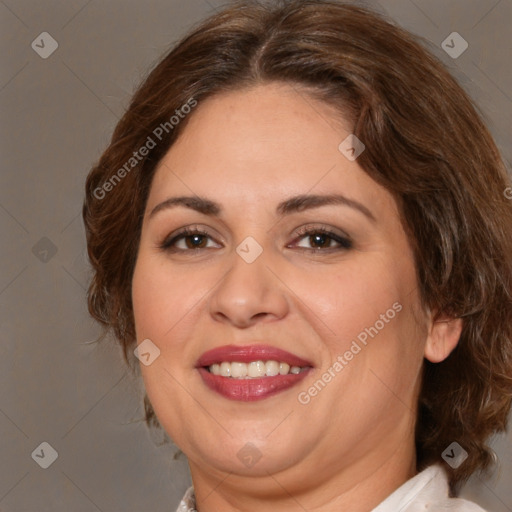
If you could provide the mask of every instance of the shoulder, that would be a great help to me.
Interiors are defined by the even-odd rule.
[[[448,478],[443,468],[439,465],[434,465],[429,467],[405,483],[388,497],[376,508],[371,512],[389,512],[399,510],[402,512],[418,512],[428,510],[437,511],[464,512],[487,512],[474,503],[463,499],[449,497],[449,491]]]

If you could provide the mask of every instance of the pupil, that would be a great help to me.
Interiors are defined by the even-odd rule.
[[[324,234],[314,234],[316,235],[312,235],[311,240],[312,244],[318,246],[323,247],[327,244],[328,240],[328,236]]]
[[[202,235],[192,235],[187,238],[188,243],[187,244],[189,248],[199,248],[203,246],[204,244],[204,236]]]

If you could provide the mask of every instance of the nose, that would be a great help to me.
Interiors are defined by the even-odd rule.
[[[244,261],[238,254],[234,254],[232,265],[210,296],[209,302],[210,314],[218,322],[228,323],[237,328],[248,328],[260,322],[271,322],[285,317],[289,310],[289,302],[286,295],[284,286],[277,278],[278,273],[268,268],[263,255],[250,264]]]

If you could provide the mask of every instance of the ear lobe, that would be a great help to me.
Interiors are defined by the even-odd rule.
[[[450,318],[442,317],[432,323],[427,339],[424,354],[426,359],[434,363],[438,363],[446,359],[458,344],[464,321],[460,318]]]

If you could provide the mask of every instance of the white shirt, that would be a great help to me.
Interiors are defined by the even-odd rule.
[[[458,498],[450,498],[448,480],[444,469],[439,465],[432,465],[406,482],[389,496],[379,505],[370,512],[426,512],[424,511],[437,512],[447,511],[454,512],[485,512],[482,508],[471,502]],[[193,487],[187,490],[176,512],[197,512]]]

